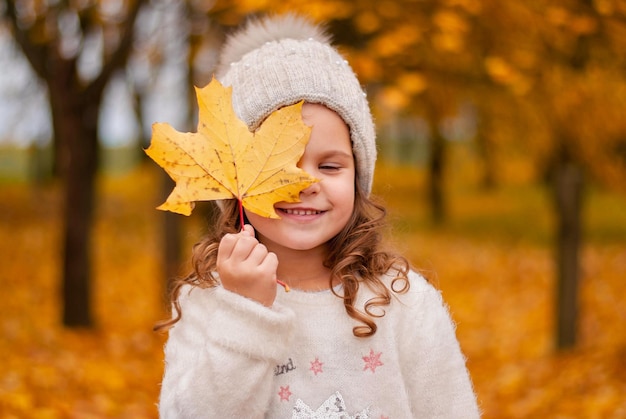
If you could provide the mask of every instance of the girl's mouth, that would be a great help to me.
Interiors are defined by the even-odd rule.
[[[288,209],[282,208],[278,210],[286,214],[293,215],[305,216],[306,215],[317,215],[322,213],[325,211],[321,211],[310,209]]]

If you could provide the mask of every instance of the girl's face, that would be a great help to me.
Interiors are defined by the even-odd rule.
[[[269,219],[246,211],[248,219],[255,229],[260,241],[271,251],[276,252],[283,248],[298,250],[309,250],[324,246],[332,238],[339,233],[348,222],[354,209],[355,189],[355,168],[349,130],[342,118],[335,112],[322,105],[305,103],[302,109],[302,116],[304,123],[312,127],[310,138],[298,166],[321,181],[312,185],[300,193],[301,203],[277,203],[274,208],[281,219]]]

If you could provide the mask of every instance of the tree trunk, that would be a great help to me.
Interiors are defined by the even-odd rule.
[[[113,18],[123,22],[105,40],[114,40],[113,44],[101,46],[106,54],[99,74],[88,83],[81,79],[78,73],[77,64],[79,53],[69,57],[61,54],[64,33],[56,30],[63,15],[79,16],[81,36],[101,32],[110,27],[103,25],[97,14],[79,12],[66,2],[48,2],[40,8],[31,10],[26,19],[21,19],[18,10],[25,7],[25,3],[7,0],[4,4],[3,14],[10,22],[11,33],[36,73],[47,84],[54,130],[55,168],[65,185],[63,255],[63,281],[61,293],[64,298],[62,320],[65,326],[91,326],[93,322],[90,309],[91,292],[90,287],[90,260],[89,256],[95,194],[95,179],[98,166],[98,117],[104,88],[114,73],[125,66],[133,44],[134,28],[139,11],[145,0],[130,1],[122,14]],[[71,34],[72,40],[77,39],[75,34]]]
[[[99,101],[94,101],[85,107],[81,106],[67,106],[62,109],[66,112],[55,117],[59,125],[57,133],[64,136],[63,141],[66,145],[65,151],[67,155],[66,163],[61,173],[65,189],[63,221],[64,221],[62,294],[64,303],[62,317],[63,325],[71,327],[91,327],[93,323],[91,308],[91,260],[90,256],[91,242],[91,228],[93,221],[95,194],[95,183],[98,164],[98,155],[97,120]]]
[[[438,128],[438,118],[432,117],[429,122],[431,128],[429,158],[428,164],[429,172],[429,181],[428,188],[432,214],[432,219],[434,223],[438,225],[442,223],[446,216],[446,211],[444,199],[444,173],[445,159],[445,139]]]
[[[476,143],[479,155],[483,164],[483,172],[480,184],[484,190],[493,190],[496,186],[496,172],[495,163],[493,155],[492,145],[489,136],[491,131],[488,120],[489,116],[481,114],[477,122],[477,128]]]
[[[180,275],[180,269],[182,256],[181,221],[181,215],[167,211],[163,213],[164,265],[165,274],[164,281],[164,288],[167,297],[169,295],[170,286],[173,279]],[[175,185],[171,178],[163,171],[162,176],[163,202],[171,192]]]
[[[579,265],[579,252],[581,241],[582,224],[581,219],[583,183],[583,176],[582,169],[563,152],[553,168],[553,190],[558,223],[556,250],[557,282],[556,310],[557,314],[557,331],[556,342],[559,349],[572,347],[576,344],[578,320],[578,294],[580,270]]]
[[[98,134],[98,117],[101,99],[101,89],[87,95],[76,82],[75,64],[70,60],[60,60],[55,58],[53,62],[55,75],[46,79],[49,95],[56,145],[60,147],[58,164],[59,174],[64,186],[62,269],[61,295],[63,304],[61,317],[63,325],[70,327],[91,327],[93,323],[91,308],[91,229],[93,218],[95,195],[95,179],[97,171],[99,155]]]
[[[67,175],[65,183],[64,234],[63,277],[63,325],[71,327],[91,327],[93,323],[91,308],[91,298],[90,273],[91,261],[90,255],[91,243],[91,227],[93,219],[94,186],[95,182],[93,158],[95,158],[97,146],[88,145],[92,141],[86,139],[84,148],[72,145],[70,150],[72,162],[67,169]],[[74,160],[82,160],[76,164]]]

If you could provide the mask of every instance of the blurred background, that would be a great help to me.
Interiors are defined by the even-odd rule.
[[[88,0],[80,1],[0,0],[0,354],[0,415],[4,418],[155,418],[163,365],[162,346],[167,336],[151,332],[155,322],[168,316],[167,281],[188,271],[190,248],[210,227],[212,204],[199,205],[190,218],[156,211],[173,186],[162,170],[144,156],[154,122],[168,122],[181,132],[196,130],[195,87],[210,82],[223,37],[246,19],[263,13],[302,12],[325,24],[363,83],[376,117],[380,151],[374,193],[389,206],[392,243],[442,291],[452,313],[485,418],[626,418],[626,29],[625,0],[566,0],[509,2],[497,0],[284,0],[280,2],[263,0]]]

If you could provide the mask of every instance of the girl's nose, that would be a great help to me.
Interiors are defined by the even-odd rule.
[[[306,195],[312,195],[317,194],[320,190],[321,186],[320,185],[320,181],[319,181],[312,184],[306,188],[301,191],[300,193]]]

